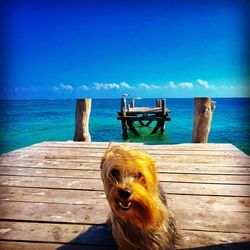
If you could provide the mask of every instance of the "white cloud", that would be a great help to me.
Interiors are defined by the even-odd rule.
[[[88,86],[84,85],[82,85],[78,87],[80,90],[88,90]]]
[[[104,90],[113,89],[119,89],[120,87],[118,84],[114,83],[104,83],[106,84],[102,83],[94,83],[94,88],[97,90],[106,89]]]
[[[151,85],[143,83],[142,83],[140,84],[139,85],[139,86],[147,89],[153,88],[157,89],[161,88],[157,85],[151,84]]]
[[[151,88],[155,88],[159,89],[160,87],[157,85],[151,84],[153,85],[150,85]]]
[[[120,86],[126,88],[131,89],[132,87],[127,83],[123,81],[124,82],[120,82]]]
[[[173,89],[177,88],[179,86],[177,85],[172,81],[171,80],[167,86],[168,88]]]
[[[148,89],[151,87],[147,84],[143,83],[142,83],[141,82],[140,86]]]
[[[193,89],[193,84],[190,82],[182,82],[184,83],[179,83],[179,86],[183,88]]]
[[[71,91],[73,90],[73,87],[70,85],[66,85],[62,83],[60,83],[60,87],[63,89]]]
[[[210,86],[208,82],[208,81],[203,80],[201,79],[197,79],[197,83],[198,83],[202,86],[206,88],[210,88]]]
[[[73,87],[70,85],[66,85],[62,83],[61,82],[59,86],[55,86],[51,89],[55,92],[62,90],[73,91]]]

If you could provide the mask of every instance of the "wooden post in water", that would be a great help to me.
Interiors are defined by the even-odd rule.
[[[76,103],[75,118],[75,130],[74,141],[91,141],[91,137],[89,131],[89,120],[91,109],[91,99],[77,99]]]
[[[194,98],[194,118],[193,129],[192,142],[195,143],[207,143],[209,134],[213,111],[214,111],[214,104],[211,100],[211,98]]]
[[[166,111],[166,99],[162,99],[159,101],[161,101],[162,115],[163,117],[165,115]]]
[[[161,107],[161,100],[160,99],[156,99],[156,107]]]
[[[121,113],[122,117],[125,117],[126,115],[126,98],[124,97],[122,98],[121,99]],[[122,127],[123,135],[122,133],[123,138],[127,138],[128,137],[127,128],[127,121],[123,119],[122,122]]]
[[[162,122],[161,127],[161,134],[162,136],[165,130],[165,120],[166,106],[166,99],[162,99],[161,101],[162,115],[162,119],[161,124]]]
[[[162,136],[165,130],[165,122],[166,106],[166,99],[158,99],[156,102],[157,107],[161,107],[161,113],[159,114],[160,120],[158,120],[156,125],[151,133],[151,135],[156,133],[160,127],[160,132]],[[145,125],[148,126],[148,123]]]
[[[130,108],[134,108],[134,104],[135,102],[134,98],[133,98],[130,103]]]

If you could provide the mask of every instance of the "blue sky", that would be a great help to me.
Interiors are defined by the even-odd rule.
[[[242,97],[249,96],[249,62],[247,58],[249,51],[247,28],[247,1],[236,0],[229,1],[132,1],[21,1],[6,0],[2,5],[3,15],[3,40],[1,45],[4,52],[2,58],[1,98],[16,99],[47,99],[91,97],[96,98],[119,98],[122,93],[128,93],[132,96],[149,97],[189,97],[200,96],[223,97]]]

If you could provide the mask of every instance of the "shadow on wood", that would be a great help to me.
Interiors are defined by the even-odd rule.
[[[77,237],[67,244],[56,249],[59,250],[117,250],[117,247],[114,238],[113,238],[111,230],[108,229],[106,224],[99,224],[91,226],[86,232],[83,232],[77,236]],[[93,245],[93,242],[95,242],[95,245]]]
[[[80,233],[77,237],[68,243],[56,249],[58,250],[117,250],[117,246],[111,232],[108,228],[106,224],[99,224],[91,226],[86,232]],[[229,243],[224,244],[212,245],[194,248],[183,248],[189,250],[245,250],[250,249],[250,240],[245,242]],[[183,249],[181,245],[176,249]]]

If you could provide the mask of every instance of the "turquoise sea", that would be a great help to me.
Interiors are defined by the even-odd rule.
[[[72,140],[74,135],[74,130],[75,100],[1,100],[0,139],[1,137],[0,153],[8,152],[17,149],[36,143],[44,141],[61,141]],[[213,98],[216,103],[216,109],[213,115],[209,142],[216,143],[231,143],[250,155],[250,130],[249,126],[250,116],[250,98]],[[190,143],[192,138],[193,116],[193,99],[173,99],[169,98],[167,101],[167,106],[171,111],[170,115],[171,121],[166,123],[166,133],[162,136],[158,135],[150,136],[151,129],[143,128],[139,128],[140,133],[144,135],[138,138],[130,134],[130,138],[126,141],[168,144],[185,143]],[[90,130],[92,141],[123,141],[120,121],[116,120],[117,112],[120,108],[120,99],[93,99],[90,120]],[[155,106],[155,99],[143,99],[141,100],[136,100],[135,106]]]

